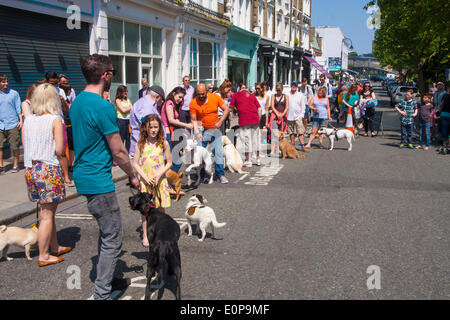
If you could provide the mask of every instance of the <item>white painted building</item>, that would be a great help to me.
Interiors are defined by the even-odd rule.
[[[322,53],[321,62],[325,68],[330,69],[328,64],[329,58],[341,58],[342,54],[342,65],[343,69],[348,69],[348,54],[350,50],[343,41],[345,37],[342,31],[339,27],[324,26],[320,26],[315,28],[317,33],[322,39]]]

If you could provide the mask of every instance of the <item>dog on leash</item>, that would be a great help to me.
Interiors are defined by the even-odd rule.
[[[191,139],[187,139],[187,144],[185,148],[185,154],[183,155],[185,163],[191,163],[190,159],[192,159],[192,164],[187,167],[185,171],[187,176],[187,183],[190,187],[192,184],[190,176],[191,169],[196,169],[197,176],[197,180],[193,186],[199,186],[201,181],[200,172],[202,164],[204,164],[205,172],[210,176],[208,184],[213,184],[212,159],[211,155],[207,149],[199,145],[195,140]]]
[[[222,136],[223,153],[224,155],[225,163],[228,168],[232,173],[236,171],[241,174],[247,174],[250,173],[242,170],[243,164],[242,158],[236,148],[227,136]]]
[[[202,196],[195,193],[188,201],[186,208],[185,215],[188,221],[188,236],[192,236],[192,231],[191,222],[197,223],[197,230],[200,230],[202,233],[201,237],[198,241],[204,241],[206,234],[206,228],[210,225],[212,230],[212,234],[214,238],[214,228],[220,228],[224,227],[227,223],[218,223],[213,209],[205,205],[208,201]]]
[[[173,186],[175,189],[176,193],[176,197],[175,202],[177,202],[179,200],[182,183],[182,180],[183,172],[177,173],[171,169],[169,169],[166,173],[166,177],[169,185]]]
[[[147,232],[149,244],[149,258],[147,266],[147,283],[145,293],[145,300],[150,300],[150,293],[152,277],[156,271],[158,275],[157,279],[160,284],[160,289],[164,284],[164,275],[171,274],[175,276],[177,285],[177,289],[175,295],[177,300],[181,300],[181,294],[180,285],[182,273],[181,268],[181,261],[178,243],[180,235],[180,228],[178,224],[173,218],[156,208],[152,200],[152,195],[140,192],[129,198],[130,209],[138,211],[146,218],[147,224]]]
[[[25,229],[16,227],[7,227],[3,224],[0,228],[0,251],[3,251],[2,255],[8,262],[14,259],[7,256],[8,250],[10,245],[13,245],[25,247],[25,253],[26,257],[30,262],[32,259],[30,256],[30,250],[37,247],[38,239],[38,228],[34,225],[30,228]]]
[[[279,147],[282,154],[282,158],[280,159],[286,159],[286,157],[295,159],[297,158],[304,159],[307,157],[304,155],[300,155],[293,145],[290,142],[284,135],[285,134],[281,133],[279,135]]]
[[[340,129],[340,130],[333,128],[322,128],[318,130],[318,134],[324,134],[329,138],[330,142],[330,151],[332,151],[334,147],[334,143],[335,139],[337,140],[341,139],[346,138],[347,141],[349,145],[348,151],[352,151],[352,139],[355,140],[354,134],[349,130],[345,129]]]

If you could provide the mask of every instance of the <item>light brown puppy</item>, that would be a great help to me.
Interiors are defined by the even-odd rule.
[[[8,249],[10,245],[25,246],[25,253],[28,260],[32,260],[30,256],[30,250],[32,247],[35,248],[38,242],[38,230],[34,224],[31,228],[26,229],[17,227],[7,227],[3,224],[0,228],[0,251],[3,251],[3,256],[9,261],[14,259],[7,256]]]
[[[286,159],[286,157],[295,159],[297,158],[304,159],[307,157],[304,155],[299,155],[297,151],[287,138],[284,137],[284,133],[279,136],[279,146],[282,154],[282,158],[280,159]]]
[[[183,171],[178,174],[174,171],[171,169],[169,169],[166,173],[166,179],[167,177],[168,184],[174,187],[176,192],[176,197],[175,201],[177,202],[179,200],[182,182]]]

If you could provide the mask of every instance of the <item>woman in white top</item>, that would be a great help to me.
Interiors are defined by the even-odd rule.
[[[56,236],[55,213],[59,202],[65,199],[65,190],[63,173],[57,156],[63,156],[65,152],[64,147],[64,141],[63,126],[61,116],[61,102],[56,88],[48,83],[37,86],[32,97],[30,113],[26,118],[23,128],[23,137],[25,173],[29,199],[34,202],[39,202],[41,206],[40,215],[40,223],[38,231],[39,258],[37,263],[40,267],[61,262],[63,258],[59,256],[71,250],[71,247],[63,247],[58,244]]]
[[[269,95],[266,94],[263,87],[262,83],[256,83],[255,86],[255,96],[260,104],[261,110],[260,129],[264,129],[266,126],[266,115],[268,111],[269,103]]]

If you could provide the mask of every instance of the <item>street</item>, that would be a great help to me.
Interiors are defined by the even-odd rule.
[[[182,268],[181,295],[183,300],[228,299],[271,300],[328,299],[449,299],[448,275],[450,184],[447,156],[438,156],[432,147],[431,151],[399,149],[400,133],[392,128],[399,126],[398,115],[389,103],[384,91],[377,85],[376,92],[383,106],[384,136],[356,138],[352,151],[348,153],[346,140],[338,140],[333,151],[318,149],[318,140],[305,160],[280,160],[276,170],[253,166],[248,177],[226,171],[230,184],[203,184],[196,190],[184,189],[188,194],[176,202],[166,212],[183,223],[185,206],[189,196],[195,193],[203,195],[214,210],[218,221],[228,223],[224,228],[216,229],[216,240],[209,236],[201,243],[196,236],[188,237],[185,229],[179,240]],[[23,247],[11,247],[8,254],[14,261],[0,260],[0,299],[66,299],[87,300],[93,293],[97,252],[98,226],[88,213],[84,196],[60,204],[56,220],[59,241],[62,245],[74,247],[62,263],[42,268],[37,267],[37,251],[32,252],[33,261],[26,261]],[[116,276],[132,279],[132,285],[124,292],[115,292],[116,299],[139,300],[144,296],[148,251],[140,243],[140,214],[128,208],[129,189],[123,180],[116,183],[116,192],[121,208],[124,238]],[[380,288],[368,289],[369,266],[378,266],[380,273]],[[36,216],[31,215],[12,224],[24,227],[34,222]],[[70,286],[77,266],[80,271],[80,289]],[[160,299],[175,299],[169,288],[160,291]]]

